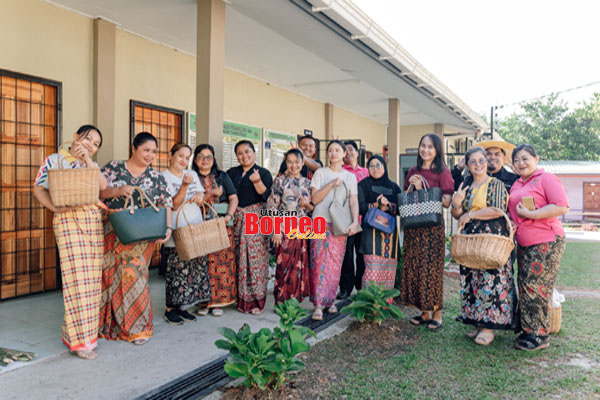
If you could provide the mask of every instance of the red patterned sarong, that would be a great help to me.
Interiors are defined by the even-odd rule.
[[[235,214],[234,236],[235,238],[236,255],[238,270],[238,310],[245,313],[249,313],[256,308],[263,310],[265,305],[267,289],[269,267],[269,237],[261,234],[251,235],[244,234],[244,217],[246,213],[255,213],[259,215],[264,203],[257,203],[244,208],[238,208]]]
[[[334,304],[339,283],[342,263],[344,258],[347,236],[334,236],[332,224],[327,222],[326,239],[311,239],[310,260],[310,284],[311,282],[310,296],[311,300],[316,307],[328,307]]]
[[[146,339],[151,337],[153,333],[153,320],[152,307],[148,285],[148,270],[154,247],[151,241],[136,242],[126,245],[122,244],[116,236],[111,225],[108,221],[105,225],[104,262],[102,274],[102,304],[100,312],[100,329],[99,336],[108,340],[124,340],[131,342],[137,339]]]
[[[308,255],[308,241],[305,239],[289,239],[284,235],[283,240],[280,246],[276,248],[276,260],[275,287],[274,294],[276,303],[283,302],[291,298],[295,298],[301,303],[305,297],[310,296],[310,285]]]

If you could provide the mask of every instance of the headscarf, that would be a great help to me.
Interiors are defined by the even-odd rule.
[[[367,162],[367,167],[369,166],[372,160],[376,159],[383,165],[384,173],[380,178],[376,179],[371,176],[370,169],[369,172],[369,176],[359,183],[359,187],[362,188],[367,203],[373,203],[377,201],[377,197],[382,194],[392,203],[397,204],[397,196],[401,191],[398,185],[389,179],[387,165],[383,157],[379,155],[372,155]]]

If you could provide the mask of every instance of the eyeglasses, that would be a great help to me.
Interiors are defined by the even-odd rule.
[[[488,162],[487,161],[484,157],[483,159],[477,160],[473,159],[469,160],[468,164],[470,165],[474,165],[478,164],[480,165],[484,165]]]
[[[378,164],[372,164],[367,168],[372,169],[378,169],[383,168],[383,165],[380,163],[376,163]]]
[[[207,161],[211,161],[213,160],[213,156],[211,155],[206,156],[199,154],[196,158],[198,159],[196,160],[202,161],[206,160]]]

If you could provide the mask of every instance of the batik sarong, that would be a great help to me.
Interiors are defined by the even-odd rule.
[[[311,300],[316,307],[330,307],[335,303],[337,289],[339,284],[342,264],[344,258],[347,236],[334,236],[332,224],[327,223],[326,234],[326,239],[311,239],[310,248],[310,281],[311,285],[310,296]]]
[[[308,241],[305,239],[289,239],[284,235],[281,245],[276,248],[276,261],[275,284],[274,295],[276,304],[287,300],[291,298],[296,298],[301,303],[305,297],[310,296],[309,262],[308,261]]]

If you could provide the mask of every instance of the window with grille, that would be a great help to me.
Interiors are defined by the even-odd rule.
[[[179,110],[172,109],[131,100],[130,105],[131,124],[130,131],[132,144],[134,136],[141,132],[148,132],[157,138],[158,144],[158,153],[152,167],[160,172],[168,168],[168,160],[169,152],[173,145],[182,141],[183,133],[183,122],[184,112]],[[157,244],[152,259],[151,265],[154,266],[161,264],[160,245]]]
[[[168,168],[168,155],[169,151],[174,144],[182,141],[184,111],[153,105],[131,100],[130,104],[131,110],[131,143],[135,135],[141,132],[149,132],[157,138],[158,142],[158,153],[155,161],[152,165],[153,168],[161,172]]]
[[[1,172],[0,191],[1,195],[0,212],[0,300],[43,291],[55,289],[60,281],[58,270],[57,252],[52,225],[52,213],[44,208],[32,195],[32,185],[38,170],[45,157],[56,152],[59,138],[61,87],[60,83],[0,70],[0,168]]]

